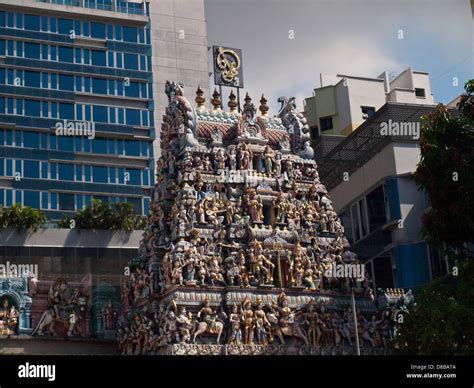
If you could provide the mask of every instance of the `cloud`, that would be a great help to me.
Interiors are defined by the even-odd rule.
[[[205,0],[209,44],[236,47],[243,49],[243,61],[245,89],[253,98],[255,104],[264,92],[271,107],[270,114],[276,114],[279,106],[276,100],[280,95],[296,96],[299,110],[303,108],[302,99],[311,96],[314,88],[319,87],[319,74],[346,74],[359,76],[376,77],[385,70],[396,74],[410,66],[418,70],[424,70],[435,76],[459,61],[471,52],[471,42],[469,2],[465,0],[453,0],[449,2],[438,0],[399,1],[335,0],[330,1],[310,0],[294,0],[290,1],[274,0]],[[401,29],[404,33],[404,39],[398,39],[397,33]],[[290,29],[294,34],[294,39],[290,39]]]

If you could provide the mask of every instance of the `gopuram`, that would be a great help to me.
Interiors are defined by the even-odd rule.
[[[240,113],[236,96],[231,92],[228,103],[229,110],[224,111],[220,94],[214,90],[211,109],[206,108],[202,89],[197,89],[194,107],[183,95],[181,84],[167,81],[166,88],[169,104],[164,115],[161,136],[161,157],[157,162],[157,174],[148,226],[144,234],[139,256],[130,263],[131,275],[124,283],[123,317],[117,334],[122,354],[244,355],[271,354],[355,354],[356,321],[361,354],[389,354],[394,326],[388,310],[377,310],[371,280],[349,249],[341,222],[319,177],[305,119],[296,109],[294,98],[280,98],[281,108],[277,116],[269,117],[267,101],[262,94],[258,110],[247,93]],[[351,309],[353,291],[356,310]],[[360,276],[353,275],[362,268]]]

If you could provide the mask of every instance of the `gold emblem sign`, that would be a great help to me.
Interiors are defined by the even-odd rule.
[[[227,83],[234,84],[238,84],[239,82],[238,78],[239,70],[241,65],[241,61],[239,56],[234,50],[230,49],[225,49],[222,47],[217,48],[216,63],[216,67],[222,70],[221,75],[222,79]]]

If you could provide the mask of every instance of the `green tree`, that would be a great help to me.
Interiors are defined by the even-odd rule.
[[[416,296],[416,306],[406,317],[405,322],[400,326],[397,341],[402,351],[419,354],[474,354],[474,265],[472,247],[474,229],[474,79],[465,84],[466,95],[461,98],[458,113],[454,114],[443,105],[439,105],[436,111],[423,118],[424,124],[421,132],[420,143],[421,159],[415,174],[417,185],[429,195],[431,204],[430,208],[423,218],[423,229],[422,234],[428,243],[439,248],[455,265],[448,276],[436,280],[420,289]]]
[[[424,117],[420,140],[421,159],[415,174],[416,183],[429,195],[431,206],[423,219],[423,236],[430,244],[438,247],[446,254],[457,257],[466,258],[473,258],[473,253],[466,243],[473,241],[474,231],[474,80],[470,80],[465,84],[466,95],[463,96],[459,105],[459,114],[455,115],[442,104],[438,105],[436,111]]]
[[[421,291],[416,295],[416,307],[406,317],[398,332],[397,341],[402,352],[430,355],[451,355],[474,354],[474,262],[465,262],[461,266],[458,276],[437,279],[430,284],[423,287]]]
[[[0,208],[0,229],[10,228],[14,228],[18,231],[31,229],[35,231],[46,223],[47,219],[45,215],[40,211],[27,206],[23,207],[19,204],[14,204],[10,207],[4,207]]]
[[[90,206],[80,211],[73,217],[65,215],[63,219],[58,222],[58,226],[64,228],[70,228],[73,223],[70,221],[74,220],[75,228],[90,230],[122,230],[131,231],[145,228],[145,221],[143,217],[135,214],[133,204],[124,202],[112,204],[98,200],[93,200]]]

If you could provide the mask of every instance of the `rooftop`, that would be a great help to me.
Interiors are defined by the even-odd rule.
[[[393,142],[418,143],[419,139],[414,139],[412,135],[385,135],[381,134],[381,123],[387,123],[390,119],[393,123],[416,122],[421,122],[421,116],[425,115],[435,110],[435,105],[424,105],[387,102],[369,119],[368,119],[353,132],[335,145],[333,149],[324,156],[318,159],[320,179],[329,191],[336,187],[342,181],[344,172],[352,174],[379,152],[387,145]]]
[[[62,5],[86,8],[90,9],[94,9],[104,11],[109,11],[123,13],[143,15],[145,11],[144,10],[143,3],[135,1],[129,2],[125,0],[114,0],[104,1],[104,3],[100,3],[96,0],[33,0],[36,2]]]

